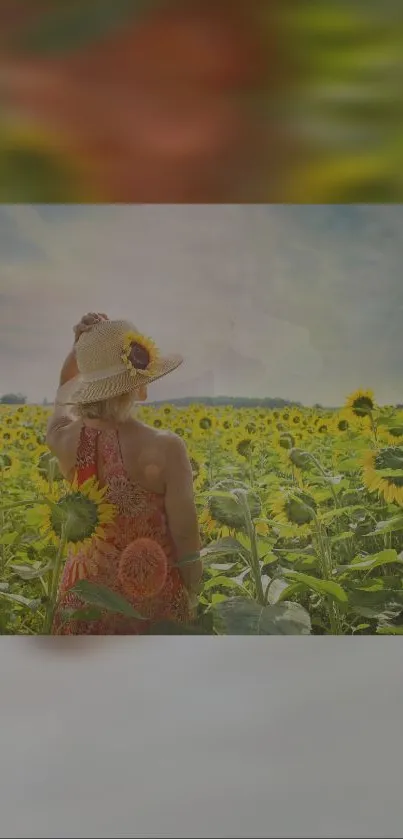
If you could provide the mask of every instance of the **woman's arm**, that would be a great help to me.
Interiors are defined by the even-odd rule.
[[[165,475],[166,485],[165,505],[169,528],[176,548],[178,562],[192,556],[198,555],[200,551],[200,537],[198,520],[194,497],[192,468],[182,439],[173,434],[166,437],[166,471]],[[182,565],[179,569],[184,583],[190,595],[198,594],[203,571],[201,558],[187,564]]]
[[[60,373],[59,386],[62,386],[77,376],[79,372],[78,369],[75,350],[75,345],[70,351],[64,362]]]
[[[47,426],[46,443],[55,456],[58,457],[59,461],[64,460],[65,436],[65,432],[75,420],[71,407],[67,404],[63,404],[64,397],[68,403],[67,393],[62,399],[61,391],[66,384],[77,376],[78,370],[74,346],[66,358],[61,369],[59,380],[59,388],[57,392],[53,412],[49,419]]]
[[[74,333],[75,337],[74,344],[64,362],[60,373],[59,384],[59,388],[57,393],[54,407],[54,411],[48,423],[47,436],[47,442],[50,448],[54,448],[55,440],[55,435],[61,429],[66,427],[75,419],[68,404],[63,404],[63,400],[57,401],[60,395],[60,389],[77,376],[79,372],[76,357],[75,346],[81,335],[86,331],[90,330],[94,324],[100,321],[109,319],[105,314],[95,313],[87,313],[74,328]]]

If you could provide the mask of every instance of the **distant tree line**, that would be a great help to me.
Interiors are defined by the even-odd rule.
[[[0,400],[0,404],[21,405],[26,405],[27,397],[22,394],[18,393],[16,394],[12,393],[8,393],[3,395]]]
[[[154,401],[148,404],[158,405],[167,403],[181,407],[185,407],[194,404],[200,404],[208,406],[230,406],[235,408],[250,407],[262,407],[270,409],[278,408],[280,409],[292,406],[302,408],[302,403],[295,401],[290,401],[279,398],[265,398],[261,399],[257,398],[219,396],[217,397],[184,397],[176,399]]]

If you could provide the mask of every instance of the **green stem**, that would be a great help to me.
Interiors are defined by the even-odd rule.
[[[378,444],[377,431],[377,427],[372,413],[371,411],[369,415],[370,419],[371,427],[374,437],[374,440],[376,444]]]
[[[65,549],[67,541],[66,536],[66,526],[62,525],[61,537],[51,576],[49,588],[49,594],[45,617],[44,634],[51,634],[55,606],[58,588],[59,577]]]
[[[236,490],[235,494],[243,509],[244,516],[247,532],[251,545],[251,569],[253,574],[256,591],[257,599],[260,604],[264,606],[265,605],[265,598],[261,576],[255,528],[252,520],[246,494],[244,490]]]
[[[315,528],[317,539],[319,556],[322,575],[323,579],[327,580],[331,580],[332,563],[331,554],[331,550],[329,546],[327,536],[323,537],[322,527],[319,520],[315,515]],[[341,634],[341,624],[339,611],[337,606],[330,597],[325,597],[331,632],[332,636]]]
[[[305,452],[308,456],[317,467],[321,473],[323,477],[328,478],[326,471],[320,462],[316,457],[309,452]],[[338,499],[333,486],[331,482],[329,482],[330,491],[331,491],[336,508],[339,506]]]

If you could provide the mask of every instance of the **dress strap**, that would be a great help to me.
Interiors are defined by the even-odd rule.
[[[76,477],[80,486],[87,480],[93,477],[97,477],[97,450],[98,432],[96,429],[83,425],[81,429],[76,461]]]
[[[119,435],[117,429],[104,429],[99,434],[99,452],[102,458],[104,478],[109,479],[117,476],[121,477],[123,476],[127,478],[127,475],[123,460],[120,444]]]

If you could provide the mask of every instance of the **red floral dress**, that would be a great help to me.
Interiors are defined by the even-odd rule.
[[[150,492],[130,480],[123,464],[118,435],[115,430],[107,429],[102,431],[84,425],[81,431],[76,464],[76,474],[79,486],[93,476],[98,480],[97,461],[102,463],[102,485],[107,487],[106,499],[116,506],[117,513],[113,523],[107,526],[102,540],[96,537],[77,553],[69,552],[60,585],[51,634],[71,635],[94,634],[109,635],[146,634],[154,623],[167,621],[187,624],[191,619],[189,597],[179,572],[173,565],[175,561],[175,549],[168,527],[163,496]],[[89,609],[71,589],[80,578],[102,585],[124,597],[145,619],[141,620],[106,611],[96,620],[66,620],[66,610]]]

